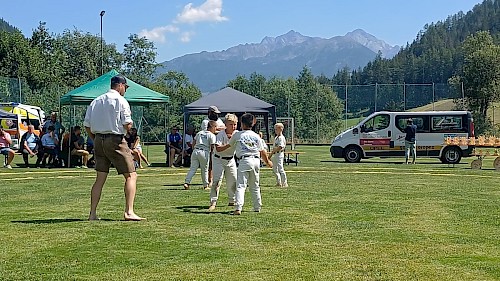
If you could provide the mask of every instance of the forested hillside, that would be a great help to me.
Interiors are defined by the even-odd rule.
[[[500,44],[500,0],[486,0],[482,3],[477,5],[470,11],[465,14],[461,12],[448,17],[446,20],[428,24],[418,33],[415,40],[404,48],[392,59],[384,59],[379,56],[373,61],[367,64],[364,68],[351,71],[349,84],[396,83],[445,83],[460,70],[463,59],[461,46],[467,37],[479,31],[489,31],[496,43]],[[329,82],[333,84],[346,84],[346,75],[345,70],[336,74]]]
[[[0,19],[0,31],[4,31],[11,32],[15,31],[16,29],[7,22],[1,18]]]

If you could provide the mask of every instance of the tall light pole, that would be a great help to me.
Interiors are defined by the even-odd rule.
[[[100,13],[100,27],[101,51],[101,76],[103,73],[103,17],[105,13],[105,12],[103,9]]]

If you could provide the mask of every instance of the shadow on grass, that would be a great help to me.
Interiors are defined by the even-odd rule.
[[[210,211],[209,213],[207,206],[179,206],[175,208],[184,212],[187,212],[195,214],[203,214],[207,215],[214,214],[230,214],[233,212],[231,211]]]
[[[183,186],[183,184],[165,184],[162,186],[169,187],[164,190],[185,190]],[[201,189],[196,187],[198,186],[202,187],[202,184],[190,184],[189,187],[190,187],[189,190],[193,190]]]
[[[15,223],[34,224],[47,224],[64,223],[77,222],[88,221],[85,219],[66,218],[64,219],[48,219],[28,220],[13,220],[10,222]],[[107,221],[112,221],[114,220],[108,219],[102,219],[100,220]]]
[[[389,161],[365,160],[355,163],[348,163],[344,161],[326,160],[322,160],[321,163],[342,163],[356,165],[378,164],[386,164],[403,165],[405,164],[404,160],[400,161]],[[417,161],[415,165],[448,165],[448,164],[444,164],[439,161],[435,162],[419,162]],[[468,165],[468,163],[464,162],[460,162],[462,163],[454,164],[455,165],[460,165],[460,166],[464,165]],[[449,164],[451,168],[453,164]]]

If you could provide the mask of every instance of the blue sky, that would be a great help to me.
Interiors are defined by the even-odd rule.
[[[220,51],[239,44],[260,42],[265,36],[276,37],[294,29],[304,35],[328,38],[344,34],[359,28],[392,45],[404,45],[412,41],[425,24],[442,20],[460,11],[467,12],[482,0],[476,0],[189,0],[185,1],[181,0],[82,0],[78,1],[56,0],[18,0],[1,2],[0,17],[22,30],[25,35],[29,37],[40,21],[45,22],[50,32],[58,34],[67,29],[77,29],[94,34],[100,35],[100,10],[106,11],[103,20],[103,37],[107,43],[114,43],[120,52],[128,41],[129,34],[138,34],[146,37],[155,42],[158,54],[157,61],[161,62],[186,54],[207,51]]]

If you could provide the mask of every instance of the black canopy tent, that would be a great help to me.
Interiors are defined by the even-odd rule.
[[[221,112],[221,114],[232,113],[239,115],[246,113],[250,113],[263,116],[266,129],[267,142],[269,142],[269,115],[271,116],[273,124],[276,123],[276,110],[274,105],[266,102],[230,87],[227,87],[219,91],[206,95],[194,102],[184,106],[184,132],[186,132],[186,128],[190,115],[207,115],[209,106],[215,105]]]

